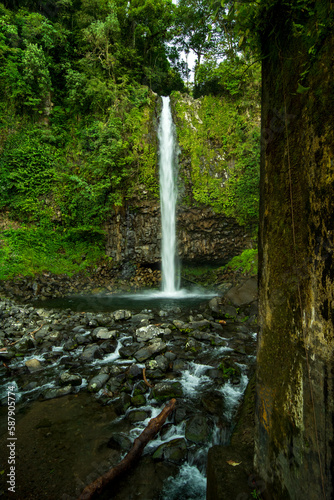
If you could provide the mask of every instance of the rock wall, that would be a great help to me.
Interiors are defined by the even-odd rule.
[[[255,456],[255,467],[266,483],[261,497],[272,500],[334,499],[334,436],[333,432],[334,390],[333,384],[334,312],[333,234],[334,226],[333,206],[334,170],[334,130],[333,126],[334,104],[333,60],[334,42],[333,29],[328,25],[332,12],[329,0],[315,3],[315,14],[305,22],[305,11],[295,11],[302,19],[292,19],[306,30],[300,37],[293,36],[293,27],[286,21],[291,14],[288,3],[274,3],[268,14],[271,35],[264,33],[262,120],[261,205],[260,214],[259,279],[259,319]],[[300,79],[306,67],[309,72]]]
[[[177,232],[179,257],[184,261],[195,264],[212,263],[222,264],[227,262],[234,256],[241,253],[245,248],[251,247],[250,231],[239,225],[232,219],[216,213],[209,207],[192,207],[180,206],[177,211]],[[141,201],[137,199],[125,208],[121,209],[110,218],[107,228],[108,235],[107,248],[107,255],[111,256],[116,263],[122,265],[130,261],[145,265],[159,264],[161,260],[160,250],[161,238],[160,205],[157,201],[147,200]]]
[[[177,223],[178,253],[182,260],[197,264],[204,263],[213,263],[222,264],[226,263],[234,256],[240,254],[243,250],[252,246],[251,236],[254,232],[254,228],[246,228],[238,224],[235,219],[223,215],[214,211],[210,204],[199,203],[194,197],[193,190],[192,171],[194,167],[188,151],[179,150],[177,185],[178,192]],[[158,197],[159,186],[158,147],[157,134],[158,118],[160,111],[161,101],[158,97],[155,102],[155,110],[151,111],[152,121],[146,140],[150,140],[150,145],[156,156],[156,168],[155,173],[151,173],[150,181],[154,189],[143,183],[136,186],[136,190],[130,194],[123,207],[116,207],[114,213],[110,217],[106,225],[108,237],[106,248],[107,255],[113,258],[114,263],[122,265],[129,261],[145,265],[159,264],[161,259],[160,254],[161,233],[160,210],[160,205]],[[213,146],[210,157],[203,155],[202,161],[204,170],[209,170],[212,178],[223,178],[226,173],[222,167],[221,158]],[[186,105],[194,110],[194,117],[188,116],[187,121],[189,128],[193,127],[191,120],[198,120],[198,110],[199,102],[189,97]],[[180,119],[176,114],[174,97],[172,101],[172,109],[175,123]]]

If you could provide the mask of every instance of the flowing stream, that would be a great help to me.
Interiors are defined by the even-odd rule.
[[[172,295],[179,290],[179,280],[177,276],[176,237],[176,211],[177,191],[175,183],[175,164],[176,152],[175,129],[172,118],[169,97],[162,97],[162,109],[158,133],[160,148],[160,197],[161,215],[162,237],[161,257],[162,259],[162,292],[166,295]]]

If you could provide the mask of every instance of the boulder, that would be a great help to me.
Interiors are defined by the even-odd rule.
[[[94,329],[92,333],[92,337],[97,340],[107,340],[115,338],[117,332],[115,330],[111,331],[107,330],[109,329],[105,327],[98,327]]]
[[[155,385],[152,391],[153,398],[159,401],[163,401],[174,398],[182,397],[183,394],[181,382],[169,382],[161,382]]]
[[[226,293],[224,298],[229,301],[232,305],[236,307],[240,307],[248,305],[257,300],[258,293],[257,280],[256,278],[250,278],[240,285],[232,288]]]
[[[164,333],[164,330],[153,325],[149,325],[147,326],[143,326],[136,330],[136,338],[138,342],[145,342],[154,338],[158,337]]]
[[[28,368],[29,372],[34,372],[42,369],[43,367],[40,361],[34,358],[29,360],[28,359],[25,363],[25,366]]]
[[[161,444],[153,454],[153,459],[158,460],[166,460],[175,463],[182,463],[186,459],[187,453],[187,447],[186,442],[184,438],[177,438],[162,444]]]
[[[108,374],[100,373],[91,379],[88,385],[88,390],[91,392],[98,392],[104,385],[108,380],[109,379],[109,375]]]
[[[203,443],[207,442],[209,435],[209,428],[207,420],[208,419],[201,415],[196,415],[187,420],[185,431],[185,435],[186,439],[192,442],[197,443]]]
[[[103,355],[102,351],[101,350],[98,345],[94,344],[87,346],[84,350],[81,356],[84,361],[88,362],[93,360],[94,359],[102,359]]]
[[[134,356],[138,362],[140,362],[144,361],[149,358],[153,355],[164,350],[166,347],[166,343],[162,342],[161,339],[157,338],[155,340],[146,347],[144,347],[140,349],[136,352],[135,351]]]
[[[62,372],[60,376],[60,383],[63,385],[80,386],[82,382],[82,379],[80,375],[76,374],[71,374],[70,372],[66,371],[64,372]]]
[[[132,315],[130,311],[126,310],[118,310],[113,313],[113,317],[115,321],[118,321],[126,319],[130,319]]]

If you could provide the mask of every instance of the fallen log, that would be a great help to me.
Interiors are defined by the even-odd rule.
[[[92,500],[97,495],[102,493],[103,489],[119,476],[131,468],[134,463],[141,455],[145,446],[158,432],[169,415],[171,414],[175,407],[176,399],[173,398],[164,408],[158,416],[150,420],[147,426],[144,430],[135,440],[131,449],[119,464],[108,471],[86,487],[78,498],[78,500]]]

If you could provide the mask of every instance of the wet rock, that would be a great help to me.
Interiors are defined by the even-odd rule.
[[[226,293],[224,298],[232,303],[233,306],[238,307],[244,306],[250,304],[256,300],[257,300],[257,292],[258,294],[257,285],[257,278],[250,278],[240,285],[232,288]]]
[[[75,341],[78,345],[82,345],[87,344],[91,342],[91,337],[90,335],[78,333],[78,334],[75,335]]]
[[[210,322],[210,321],[204,319],[204,320],[197,321],[193,321],[184,326],[186,327],[185,328],[192,330],[201,330],[199,331],[209,330],[211,325]]]
[[[88,385],[88,391],[93,392],[98,392],[104,385],[108,380],[109,379],[109,375],[108,374],[100,373],[91,379]]]
[[[184,327],[185,323],[182,321],[178,320],[174,320],[173,323],[174,326],[178,329],[182,329]]]
[[[134,406],[138,407],[142,406],[146,404],[146,399],[142,394],[138,394],[138,395],[131,397],[131,404]]]
[[[23,389],[26,391],[30,391],[36,389],[38,387],[38,383],[36,381],[32,381],[32,382],[27,383],[29,384],[24,385]]]
[[[167,369],[169,365],[169,362],[167,358],[163,355],[158,355],[155,359],[156,365],[157,363],[157,368],[158,368],[163,372],[165,372]]]
[[[95,328],[92,333],[92,337],[96,340],[109,340],[115,338],[117,332],[115,331],[117,330],[110,331],[105,327],[97,327],[99,328]]]
[[[152,391],[153,398],[159,401],[163,401],[174,398],[182,397],[183,393],[181,383],[177,381],[173,382],[166,381],[156,384]]]
[[[113,318],[110,314],[106,314],[100,313],[96,315],[96,318],[95,318],[98,324],[98,325],[103,326],[107,326],[107,325],[111,326],[114,322]]]
[[[166,317],[168,316],[168,312],[163,310],[160,310],[158,314],[159,314],[160,317]]]
[[[195,415],[195,416],[191,418],[187,421],[185,431],[185,435],[186,439],[192,442],[197,443],[204,443],[208,440],[209,434],[209,428],[207,420],[204,416],[199,415]]]
[[[146,385],[143,380],[136,384],[134,391],[134,395],[143,394],[147,392],[148,391],[148,387]]]
[[[119,353],[121,357],[126,358],[132,358],[134,354],[138,349],[139,348],[139,344],[138,343],[134,343],[134,344],[122,346],[119,350]]]
[[[140,362],[144,361],[149,358],[153,355],[164,350],[166,348],[166,344],[163,342],[158,338],[156,338],[155,340],[146,347],[139,349],[136,353],[135,351],[134,356],[138,362]]]
[[[99,346],[102,351],[109,354],[115,352],[117,344],[117,342],[115,341],[111,341],[107,340],[100,344]]]
[[[58,331],[51,333],[47,338],[49,341],[55,343],[61,341],[63,337],[62,333],[61,333]]]
[[[133,315],[131,319],[131,322],[135,324],[141,323],[144,321],[149,321],[154,318],[153,314],[139,313],[140,314]]]
[[[153,370],[158,368],[158,364],[156,360],[155,359],[153,360],[146,361],[145,366],[147,370]]]
[[[164,330],[153,325],[149,325],[140,328],[136,330],[136,338],[138,342],[145,342],[154,338],[161,336],[164,332]]]
[[[41,340],[45,337],[50,333],[51,329],[49,325],[45,325],[41,327],[39,331],[38,330],[35,334],[34,333],[36,341]]]
[[[148,378],[156,379],[159,378],[163,378],[165,376],[164,371],[163,373],[160,369],[156,369],[154,370],[150,370],[146,371],[146,374]]]
[[[110,449],[111,448],[124,451],[128,451],[130,450],[132,446],[132,442],[128,436],[127,436],[123,433],[116,433],[118,434],[113,434],[109,440],[107,445]]]
[[[60,388],[51,388],[46,390],[43,394],[43,398],[46,400],[52,399],[67,395],[71,393],[72,391],[72,385],[67,385],[67,386]]]
[[[153,455],[153,459],[158,460],[165,460],[169,461],[173,463],[182,463],[186,459],[187,453],[187,447],[186,442],[184,438],[177,438],[170,441],[159,446]]]
[[[35,345],[31,337],[24,337],[20,340],[13,346],[16,351],[19,352],[24,352],[32,348],[34,348]]]
[[[115,393],[120,392],[120,391],[123,386],[125,376],[117,378],[117,377],[110,378],[110,379],[107,384],[107,388],[109,392]]]
[[[141,376],[142,376],[142,368],[141,368],[137,365],[136,364],[132,364],[129,368],[127,374],[129,378],[135,378]]]
[[[175,359],[173,362],[173,372],[177,372],[175,373],[182,372],[186,367],[186,362],[180,359]]]
[[[98,345],[94,344],[86,347],[81,355],[81,357],[85,362],[89,362],[93,360],[94,359],[102,359],[103,355],[103,354],[101,350]]]
[[[25,363],[25,366],[28,368],[29,372],[34,372],[42,369],[43,367],[40,361],[34,358],[29,360],[28,359]]]
[[[78,345],[77,342],[76,338],[72,338],[68,340],[64,343],[63,349],[66,351],[70,351],[76,349]]]
[[[129,412],[129,414],[127,416],[129,420],[131,423],[135,423],[143,421],[150,416],[150,412],[142,410],[136,410]]]
[[[73,374],[67,371],[66,372],[62,372],[60,376],[60,383],[63,385],[69,385],[76,386],[80,386],[82,382],[82,380],[81,376],[77,374]]]
[[[172,352],[170,351],[166,351],[164,355],[166,359],[170,362],[175,360],[177,356]]]
[[[120,397],[115,398],[112,403],[115,411],[118,415],[123,415],[131,405],[131,398],[129,394],[123,393],[119,396]]]
[[[130,319],[132,315],[132,314],[130,311],[126,310],[118,310],[113,313],[113,317],[115,321],[125,320],[126,319]]]
[[[220,417],[224,412],[224,403],[222,398],[220,394],[212,392],[210,392],[201,397],[201,402],[206,411],[213,415],[216,415]]]
[[[111,365],[109,369],[109,372],[111,376],[115,377],[123,373],[124,373],[125,369],[120,366],[115,365]]]

